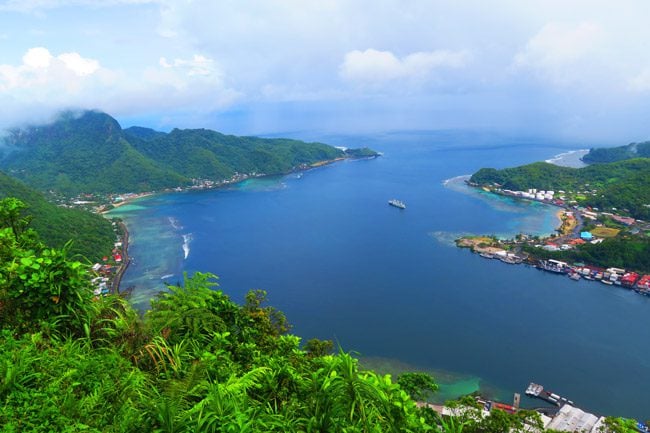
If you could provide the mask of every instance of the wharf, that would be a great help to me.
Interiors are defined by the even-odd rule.
[[[574,403],[570,400],[557,394],[547,390],[541,385],[531,382],[525,392],[528,396],[540,399],[560,407],[565,404],[569,404],[574,406]]]

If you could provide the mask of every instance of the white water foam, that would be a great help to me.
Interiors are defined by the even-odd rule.
[[[545,162],[561,166],[576,167],[584,166],[585,164],[581,162],[581,157],[588,153],[590,149],[580,149],[561,153],[556,155],[552,158],[545,160]]]
[[[184,259],[187,259],[190,253],[190,244],[193,238],[191,233],[189,233],[183,235],[183,243],[182,248],[184,252]]]
[[[179,230],[183,228],[179,220],[173,217],[168,217],[168,219],[171,225],[174,229]]]
[[[444,180],[442,185],[447,186],[449,183],[453,183],[464,182],[465,180],[469,180],[470,177],[471,179],[471,175],[459,175],[461,176],[457,176]]]

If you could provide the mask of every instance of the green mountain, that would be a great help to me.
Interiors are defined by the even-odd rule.
[[[628,211],[631,216],[645,220],[650,218],[650,158],[635,158],[610,163],[596,164],[581,168],[562,167],[543,162],[539,162],[518,167],[502,169],[482,168],[471,177],[470,182],[480,185],[498,185],[504,189],[517,190],[525,190],[531,188],[570,192],[584,204],[602,208],[615,208]]]
[[[43,195],[20,182],[0,172],[0,199],[8,197],[15,197],[24,202],[28,207],[27,211],[33,218],[31,225],[40,235],[42,240],[50,247],[61,248],[67,241],[72,240],[71,254],[80,254],[91,260],[96,260],[111,250],[115,236],[109,221],[98,215],[75,209],[62,208],[48,202]]]
[[[123,130],[117,121],[107,114],[94,111],[86,111],[79,113],[66,112],[51,124],[14,130],[5,139],[5,151],[0,163],[0,168],[39,190],[53,190],[69,196],[85,192],[106,193],[142,192],[187,185],[195,178],[219,181],[227,179],[236,174],[281,174],[322,161],[348,157],[375,156],[375,152],[365,149],[347,152],[321,143],[307,143],[297,140],[231,136],[205,129],[187,130],[175,129],[169,134],[140,127],[133,127]]]
[[[226,135],[206,129],[184,130],[175,129],[168,134],[153,136],[149,139],[132,140],[135,148],[145,156],[191,178],[201,178],[221,180],[233,176],[236,172],[241,173],[279,174],[288,172],[302,165],[308,165],[320,161],[345,157],[344,152],[331,146],[320,143],[306,143],[298,140],[282,139],[269,139],[254,137],[241,137]]]
[[[605,148],[593,148],[581,159],[585,162],[590,164],[601,163],[607,163],[642,157],[646,158],[650,158],[650,142],[643,142],[641,143],[633,143],[626,145],[617,147]]]
[[[188,180],[181,176],[143,156],[128,142],[118,122],[106,114],[87,110],[79,115],[69,112],[63,114],[52,124],[11,131],[10,136],[4,140],[12,151],[5,156],[0,163],[0,167],[11,175],[40,190],[53,190],[69,195],[87,192],[143,191],[175,186]]]

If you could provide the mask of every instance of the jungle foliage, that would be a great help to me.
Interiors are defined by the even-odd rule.
[[[638,157],[650,158],[650,142],[643,142],[641,143],[631,143],[627,145],[617,147],[599,148],[592,148],[587,154],[582,157],[583,161],[590,164],[601,163],[609,163],[629,159],[640,158]]]
[[[65,112],[52,124],[12,130],[4,139],[4,149],[0,165],[7,173],[42,191],[50,190],[70,196],[82,193],[118,193],[152,191],[192,184],[192,179],[225,180],[237,173],[282,174],[303,166],[326,160],[345,157],[376,156],[375,152],[365,149],[346,152],[323,143],[308,143],[297,140],[231,136],[204,129],[185,130],[175,129],[169,134],[140,127],[133,127],[123,130],[117,121],[107,114],[94,111],[84,111],[79,113]]]
[[[68,253],[72,255],[80,254],[90,260],[96,261],[111,251],[115,237],[111,224],[108,220],[99,215],[76,209],[61,208],[47,201],[41,193],[10,177],[0,171],[0,200],[10,197],[18,198],[26,206],[24,211],[33,216],[32,227],[37,231],[45,244],[50,247],[60,249],[70,241],[72,241],[68,248]]]
[[[501,169],[482,168],[471,177],[470,181],[480,185],[500,185],[503,189],[522,190],[533,188],[544,190],[586,192],[582,199],[582,204],[602,208],[616,208],[620,211],[626,210],[632,216],[639,219],[650,219],[650,158],[637,158],[603,164],[596,164],[581,168],[563,167],[544,162],[539,162],[518,167]],[[595,189],[595,194],[590,194]]]
[[[511,415],[495,409],[484,419],[473,398],[456,404],[460,416],[441,419],[429,407],[419,408],[411,397],[436,389],[432,379],[421,374],[406,374],[396,384],[390,377],[359,369],[357,360],[345,351],[330,355],[331,343],[311,341],[309,351],[300,348],[300,338],[288,333],[289,326],[283,314],[267,304],[265,291],[250,291],[240,306],[219,289],[214,275],[198,273],[184,279],[183,285],[169,286],[152,303],[143,318],[124,300],[114,296],[94,298],[85,265],[68,258],[65,246],[61,251],[45,247],[20,211],[20,201],[0,203],[0,424],[4,432],[393,432],[503,432],[541,431],[538,414],[526,411]]]

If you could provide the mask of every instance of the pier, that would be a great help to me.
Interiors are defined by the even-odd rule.
[[[575,405],[572,401],[553,392],[543,389],[545,388],[541,385],[531,382],[525,392],[528,396],[540,399],[555,405],[561,407],[565,404]]]

